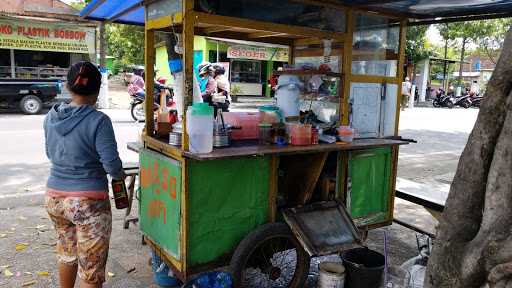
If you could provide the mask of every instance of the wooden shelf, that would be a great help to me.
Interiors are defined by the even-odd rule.
[[[274,71],[273,73],[276,75],[294,75],[303,76],[322,75],[341,78],[344,75],[341,73],[331,72],[327,72],[319,70],[290,70],[286,71]]]

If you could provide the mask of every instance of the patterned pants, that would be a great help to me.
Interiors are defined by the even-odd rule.
[[[72,265],[78,264],[78,276],[83,280],[91,284],[101,283],[105,282],[105,267],[107,261],[112,224],[111,206],[109,200],[96,200],[79,197],[54,197],[46,196],[46,203],[47,211],[53,223],[58,235],[57,249],[58,259],[60,263]]]

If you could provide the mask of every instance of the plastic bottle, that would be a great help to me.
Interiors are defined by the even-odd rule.
[[[209,106],[208,103],[196,103],[187,108],[187,117],[186,128],[189,138],[189,150],[193,153],[208,153],[212,152],[213,148],[213,107]]]

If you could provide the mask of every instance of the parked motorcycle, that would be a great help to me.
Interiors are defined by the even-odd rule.
[[[434,107],[438,108],[439,107],[447,107],[450,109],[452,109],[453,108],[455,104],[455,100],[453,96],[453,94],[445,94],[445,91],[441,89],[440,89],[437,95],[434,99],[432,103]]]
[[[482,96],[478,96],[478,95],[474,97],[471,97],[472,105],[470,106],[475,107],[479,108],[481,104],[481,102],[483,98]]]
[[[470,98],[469,94],[465,94],[458,97],[455,97],[454,100],[455,100],[454,104],[458,106],[463,107],[467,109],[467,108],[471,107],[472,103],[471,99]]]

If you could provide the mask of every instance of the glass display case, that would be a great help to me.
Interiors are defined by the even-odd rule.
[[[355,22],[353,38],[353,49],[352,74],[359,75],[368,75],[392,77],[396,77],[397,73],[397,68],[399,49],[400,24],[398,20],[391,18],[374,15],[364,14],[359,13],[355,15]]]

